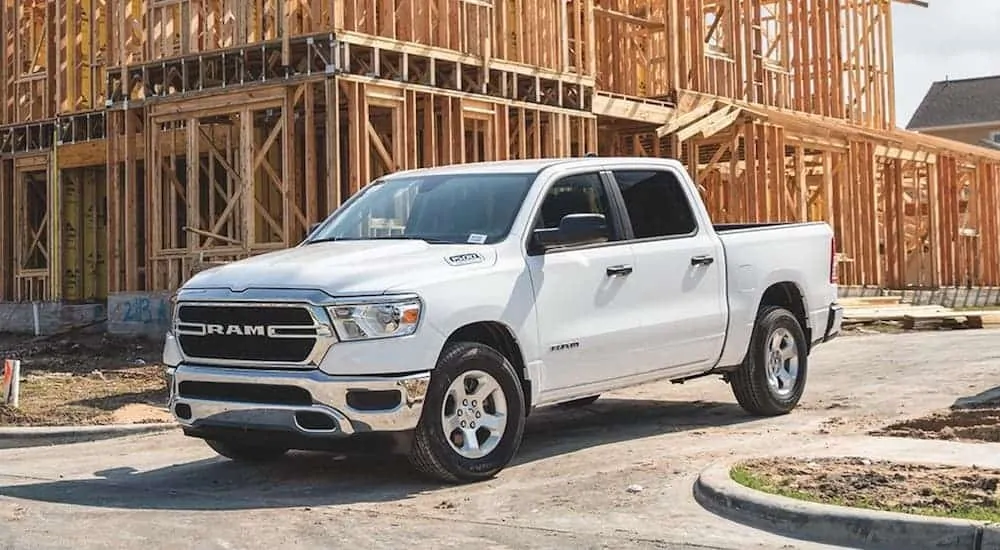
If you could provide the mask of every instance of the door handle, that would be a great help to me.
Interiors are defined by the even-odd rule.
[[[714,262],[714,258],[710,256],[705,255],[701,256],[696,256],[691,258],[691,265],[709,265]]]
[[[626,276],[632,273],[633,267],[629,265],[619,265],[615,266],[610,266],[606,268],[606,274],[611,277],[622,276]]]

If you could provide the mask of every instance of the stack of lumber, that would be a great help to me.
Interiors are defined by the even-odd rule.
[[[841,298],[838,302],[845,307],[844,324],[849,326],[863,324],[890,323],[899,323],[904,329],[931,328],[982,328],[989,325],[1000,325],[1000,310],[971,309],[958,310],[938,305],[929,305],[917,306],[902,302],[901,296],[877,296],[879,297]]]

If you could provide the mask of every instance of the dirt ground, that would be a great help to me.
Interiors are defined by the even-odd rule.
[[[735,468],[732,475],[736,481],[759,490],[809,501],[889,511],[993,521],[1000,521],[1000,470],[965,468],[935,465],[897,463],[853,457],[791,461],[788,457],[748,461]]]
[[[871,432],[871,435],[964,441],[1000,442],[1000,392],[988,391],[981,395],[957,401],[948,411],[935,413],[928,416],[896,422]]]
[[[105,334],[82,332],[41,339],[17,335],[0,334],[0,358],[21,359],[20,407],[16,410],[0,405],[0,426],[29,426],[156,422],[170,419],[165,409],[166,387],[159,361],[160,351],[155,342],[138,339],[115,338]]]

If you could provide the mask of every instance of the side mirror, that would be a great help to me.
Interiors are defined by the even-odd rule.
[[[534,231],[536,242],[543,248],[548,248],[556,246],[568,246],[600,242],[606,241],[608,237],[606,216],[600,214],[586,213],[576,213],[564,216],[561,220],[558,228],[548,229],[538,229]]]

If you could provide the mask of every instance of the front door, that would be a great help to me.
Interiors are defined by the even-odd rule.
[[[596,383],[628,374],[628,354],[634,346],[639,323],[634,310],[627,301],[633,294],[627,289],[633,284],[630,272],[635,261],[630,246],[622,240],[605,182],[597,171],[559,177],[548,190],[536,218],[535,228],[556,228],[565,215],[576,213],[598,213],[608,217],[607,242],[548,250],[545,254],[529,255],[527,263],[533,287],[538,320],[540,351],[544,366],[541,397],[547,401],[575,395]]]

